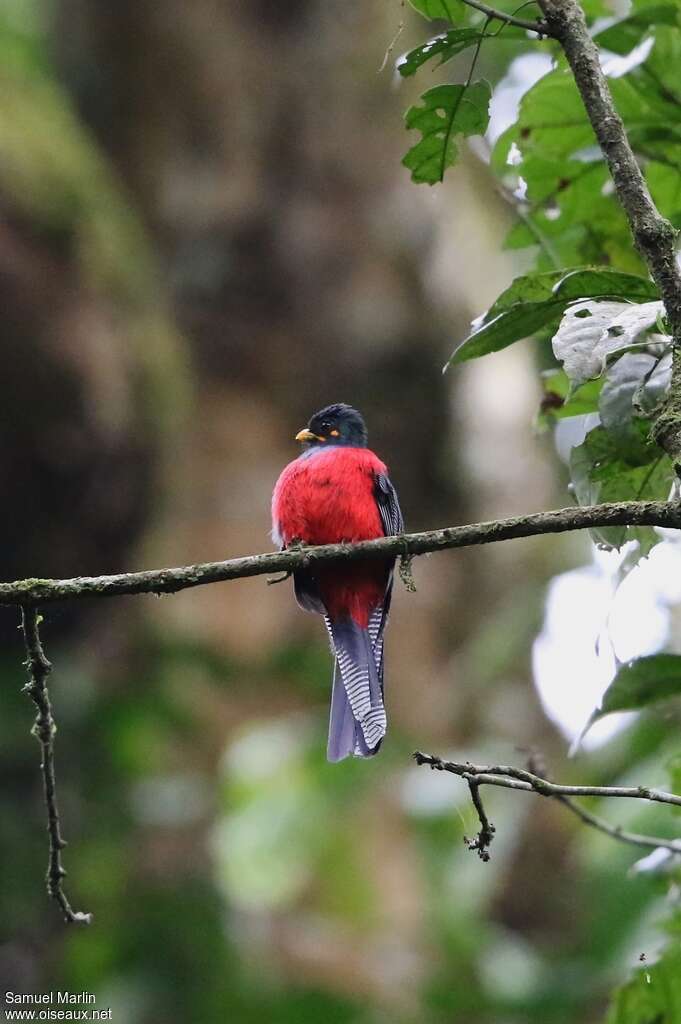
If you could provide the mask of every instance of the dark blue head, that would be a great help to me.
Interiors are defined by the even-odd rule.
[[[345,403],[337,403],[324,408],[312,416],[307,426],[297,434],[296,440],[305,444],[309,448],[315,447],[342,446],[367,447],[367,431],[362,416],[354,409]]]

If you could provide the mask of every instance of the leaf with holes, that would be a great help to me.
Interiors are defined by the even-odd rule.
[[[500,350],[517,341],[528,337],[543,327],[557,329],[562,315],[571,302],[586,296],[625,296],[632,303],[645,302],[657,296],[655,285],[645,278],[603,268],[578,268],[568,271],[557,271],[526,275],[516,279],[483,316],[474,322],[472,332],[455,350],[445,367]]]
[[[482,80],[469,86],[461,85],[441,85],[428,90],[421,98],[422,104],[411,107],[404,116],[407,129],[417,129],[424,137],[408,151],[401,163],[411,171],[412,180],[417,183],[434,184],[442,180],[445,170],[455,162],[458,152],[454,139],[456,135],[470,136],[485,133],[489,119],[490,85]]]
[[[588,380],[600,376],[604,370],[607,357],[611,354],[644,342],[649,331],[664,313],[663,304],[658,301],[636,304],[613,301],[595,301],[591,298],[579,301],[569,306],[565,312],[553,341],[553,350],[557,360],[562,362],[565,372],[576,387]]]
[[[463,51],[480,40],[483,36],[482,31],[472,28],[456,28],[431,39],[422,45],[408,52],[397,61],[396,67],[402,77],[408,77],[412,75],[428,61],[435,57],[440,56],[439,66],[444,64]]]

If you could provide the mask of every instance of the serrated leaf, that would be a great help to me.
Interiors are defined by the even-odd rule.
[[[674,476],[670,460],[649,438],[649,426],[639,419],[632,434],[623,440],[614,436],[601,426],[590,431],[582,444],[572,449],[570,460],[570,473],[574,495],[581,507],[601,502],[612,502],[668,499]],[[638,540],[640,547],[639,554],[646,554],[661,539],[652,527],[608,527],[592,529],[590,533],[597,544],[610,548],[620,548],[627,540]]]
[[[657,296],[655,286],[644,278],[606,269],[577,268],[569,271],[560,271],[527,275],[516,279],[496,301],[484,316],[474,323],[474,330],[454,351],[446,366],[500,350],[517,341],[528,337],[544,326],[557,328],[563,313],[573,300],[586,296],[625,296],[633,302],[642,302]]]
[[[659,301],[634,304],[610,301],[594,300],[590,298],[578,301],[568,307],[564,313],[553,341],[554,354],[575,386],[598,376],[603,372],[608,355],[639,343],[644,339],[646,334],[664,312],[663,304]]]
[[[455,162],[458,152],[454,139],[456,135],[470,136],[485,133],[489,119],[490,85],[482,80],[469,86],[461,85],[441,85],[428,90],[421,98],[422,105],[411,106],[404,117],[407,129],[418,129],[424,138],[408,151],[401,163],[411,171],[412,180],[417,183],[434,184],[442,180],[445,170]]]
[[[619,711],[640,709],[660,701],[681,695],[681,655],[662,653],[636,659],[620,667],[615,677],[604,694],[599,707],[590,718],[592,723],[608,714]]]
[[[402,77],[409,77],[431,59],[440,56],[440,65],[447,62],[482,38],[482,32],[472,28],[457,28],[435,37],[418,47],[410,51],[400,58],[396,65],[398,71]]]

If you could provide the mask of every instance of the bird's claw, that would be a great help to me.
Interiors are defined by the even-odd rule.
[[[299,552],[303,551],[308,546],[299,538],[295,538],[285,546],[285,551],[290,552],[290,551]],[[282,575],[274,577],[268,577],[266,581],[268,585],[272,585],[284,582],[293,576],[293,570],[287,570]]]
[[[268,585],[272,585],[284,582],[290,578],[293,574],[291,570],[290,570],[278,576],[274,577],[268,577],[266,581]]]

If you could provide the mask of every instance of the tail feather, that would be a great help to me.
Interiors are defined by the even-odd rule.
[[[334,668],[328,742],[327,747],[327,759],[331,762],[338,762],[354,752],[356,744],[356,730],[357,726],[343,686],[341,675],[336,661]]]
[[[385,619],[384,609],[375,610],[366,629],[349,620],[331,622],[327,615],[326,622],[336,658],[332,698],[327,755],[329,760],[337,761],[351,754],[367,757],[377,753],[386,731],[386,715],[383,700],[383,647],[382,638]]]

